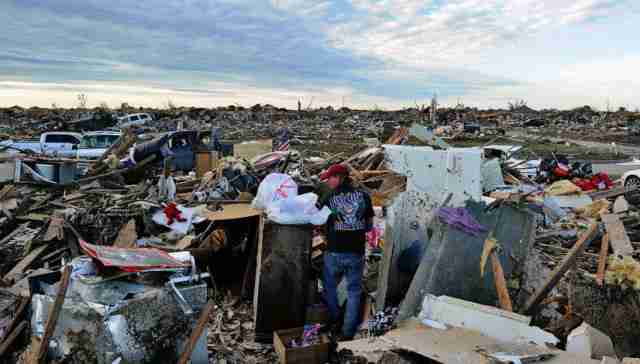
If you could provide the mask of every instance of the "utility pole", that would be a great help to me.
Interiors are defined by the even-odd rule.
[[[437,96],[434,92],[434,94],[431,101],[430,115],[430,119],[433,129],[437,126],[438,121],[437,116],[437,109],[438,105],[437,100]]]

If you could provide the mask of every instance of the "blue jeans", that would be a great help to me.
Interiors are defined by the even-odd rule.
[[[339,310],[337,292],[337,286],[343,276],[346,278],[347,286],[347,304],[342,334],[347,337],[353,337],[357,331],[360,321],[360,306],[362,290],[362,278],[364,266],[364,255],[355,253],[343,253],[325,252],[324,257],[323,282],[325,299],[328,305],[331,322],[336,323],[339,317]]]

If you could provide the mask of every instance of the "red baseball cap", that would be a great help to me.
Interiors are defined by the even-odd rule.
[[[330,178],[331,177],[339,175],[343,176],[347,176],[349,175],[349,171],[347,167],[345,165],[341,164],[334,164],[319,176],[321,180],[326,180]]]

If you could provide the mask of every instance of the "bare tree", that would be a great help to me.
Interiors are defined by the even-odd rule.
[[[527,106],[527,102],[525,100],[521,99],[519,100],[515,100],[514,102],[510,102],[508,103],[510,112],[511,111],[515,111],[519,109]]]

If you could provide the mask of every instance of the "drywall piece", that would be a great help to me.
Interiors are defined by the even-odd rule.
[[[483,334],[501,341],[512,342],[531,342],[543,346],[547,344],[556,345],[559,341],[554,335],[536,327],[528,326],[532,318],[515,313],[446,296],[426,295],[423,302],[422,310],[419,319],[429,319],[453,326],[478,331]]]
[[[582,354],[593,359],[601,359],[605,356],[610,356],[615,357],[616,353],[612,341],[609,336],[596,329],[585,322],[583,322],[580,326],[574,329],[568,336],[567,341],[566,351],[578,354]]]
[[[446,330],[432,329],[412,319],[406,321],[397,329],[390,331],[375,342],[385,341],[396,349],[417,353],[438,363],[449,364],[470,364],[487,363],[487,358],[481,351],[488,348],[503,348],[507,353],[526,344],[503,342],[482,334],[477,331],[453,327]],[[601,362],[559,350],[550,349],[546,347],[542,349],[554,355],[541,363],[548,364],[598,364]]]

